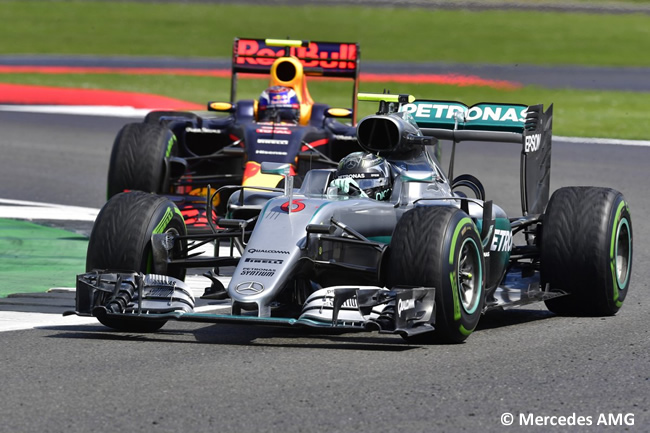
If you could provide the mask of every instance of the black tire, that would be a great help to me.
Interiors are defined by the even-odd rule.
[[[474,175],[464,174],[457,177],[452,181],[451,185],[452,191],[458,188],[464,187],[472,191],[474,198],[485,201],[485,190],[483,185]]]
[[[119,193],[128,190],[137,190],[146,192],[163,193],[168,188],[165,167],[165,157],[177,155],[178,149],[177,139],[171,130],[159,124],[153,123],[132,123],[124,126],[118,133],[114,142],[109,165],[107,184],[107,199]]]
[[[151,194],[136,191],[118,194],[108,201],[101,210],[94,224],[89,241],[86,262],[86,270],[91,271],[95,269],[134,271],[152,273],[151,234],[156,233],[168,233],[186,235],[186,229],[184,221],[177,208],[169,199]],[[99,318],[100,322],[107,326],[121,331],[140,332],[152,332],[163,326],[167,321],[133,320],[121,320],[113,318]],[[167,271],[167,275],[183,280],[187,269],[177,266],[170,266]],[[179,256],[186,247],[185,243],[176,243],[172,254]]]
[[[197,114],[191,112],[177,111],[152,111],[147,114],[144,118],[143,123],[152,123],[154,124],[161,123],[161,118],[166,117],[173,118],[177,119],[167,119],[162,122],[166,123],[173,120],[184,119],[191,119],[193,120],[198,118]]]
[[[436,311],[435,332],[417,338],[417,342],[432,342],[459,343],[465,340],[477,326],[484,305],[485,299],[482,244],[475,224],[467,214],[458,208],[447,206],[433,206],[429,207],[417,207],[405,213],[397,225],[390,244],[387,282],[388,288],[399,285],[432,287],[436,288],[435,297]]]
[[[550,200],[543,218],[541,245],[541,276],[543,284],[550,283],[550,288],[562,290],[570,294],[546,301],[547,308],[558,315],[601,316],[614,315],[620,308],[627,294],[630,281],[632,262],[632,224],[629,209],[624,197],[621,193],[613,189],[596,187],[566,187],[555,191]]]

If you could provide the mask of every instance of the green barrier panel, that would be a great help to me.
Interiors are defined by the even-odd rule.
[[[59,229],[41,226],[27,221],[0,219],[0,297],[5,297],[13,293],[44,292],[53,287],[75,287],[76,275],[85,271],[85,262],[88,238],[74,233]]]

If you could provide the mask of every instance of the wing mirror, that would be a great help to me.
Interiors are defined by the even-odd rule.
[[[284,195],[289,196],[289,201],[291,204],[291,200],[293,191],[293,176],[291,176],[291,164],[287,163],[267,162],[261,162],[261,172],[264,174],[280,175],[283,176],[285,181],[284,186]],[[291,206],[289,206],[289,212],[291,212]]]

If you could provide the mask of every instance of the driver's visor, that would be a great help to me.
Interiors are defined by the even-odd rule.
[[[384,186],[388,184],[388,180],[384,177],[383,177],[378,173],[352,173],[339,176],[339,178],[353,178],[358,184],[360,189],[365,190],[370,188],[374,188],[380,186]]]

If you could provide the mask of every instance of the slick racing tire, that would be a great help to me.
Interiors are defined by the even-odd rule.
[[[186,235],[186,229],[184,221],[174,204],[166,198],[142,192],[135,191],[116,195],[106,203],[99,213],[90,236],[87,253],[86,270],[91,271],[95,269],[133,271],[152,274],[153,268],[153,255],[151,245],[151,235],[157,233],[168,233],[174,235]],[[121,331],[138,332],[154,332],[165,324],[166,320],[155,321],[145,320],[123,320],[110,317],[98,320],[104,325]],[[185,278],[186,271],[185,267],[169,265],[166,275],[182,280]],[[172,247],[172,257],[180,257],[187,245],[181,241]]]
[[[569,294],[545,301],[547,309],[559,315],[602,316],[614,315],[620,308],[628,292],[632,267],[633,239],[630,212],[624,196],[614,189],[595,187],[565,187],[554,192],[543,217],[540,260],[542,285],[550,284],[550,290],[561,290]]]
[[[422,206],[413,209],[405,213],[395,228],[389,248],[388,287],[402,286],[429,287],[435,288],[435,332],[416,337],[416,342],[432,342],[459,343],[465,340],[477,326],[485,300],[482,244],[475,224],[467,214],[458,208],[450,206]]]
[[[171,130],[159,124],[153,123],[132,123],[124,126],[117,135],[114,142],[110,159],[107,183],[107,199],[123,191],[134,190],[157,193],[165,192],[169,188],[165,164],[165,157],[176,156],[178,152],[177,140]]]

